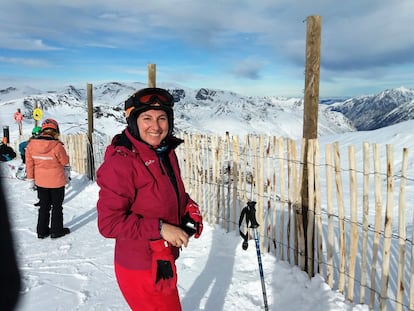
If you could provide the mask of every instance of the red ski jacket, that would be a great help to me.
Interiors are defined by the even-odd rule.
[[[181,176],[178,161],[174,150],[182,141],[174,137],[170,139],[168,155],[177,183],[178,194],[171,181],[164,166],[153,149],[148,145],[133,138],[126,129],[124,134],[132,144],[131,150],[125,146],[117,144],[120,135],[116,136],[105,152],[104,161],[97,171],[97,183],[100,188],[97,205],[98,219],[98,229],[105,238],[115,238],[115,262],[128,269],[137,270],[151,270],[151,253],[149,241],[161,238],[160,235],[159,220],[172,224],[179,225],[188,201],[191,200],[185,190]],[[180,249],[173,247],[174,258],[178,258]]]
[[[23,114],[19,112],[15,112],[14,115],[14,120],[17,122],[22,122],[23,118]]]

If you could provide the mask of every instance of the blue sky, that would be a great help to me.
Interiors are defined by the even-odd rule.
[[[307,16],[318,15],[322,17],[322,31],[320,96],[353,96],[376,93],[388,88],[403,86],[414,88],[414,42],[412,31],[414,16],[414,0],[379,1],[375,0],[355,0],[343,1],[321,0],[310,1],[296,0],[154,0],[150,1],[134,0],[71,0],[7,0],[2,2],[0,14],[0,88],[21,84],[39,87],[59,85],[79,85],[112,81],[147,83],[147,64],[156,64],[157,83],[172,82],[193,88],[207,87],[229,90],[246,95],[303,96]]]

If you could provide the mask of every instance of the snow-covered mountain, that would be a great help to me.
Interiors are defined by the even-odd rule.
[[[381,128],[408,120],[414,119],[414,89],[399,87],[401,88],[389,89],[375,95],[363,96],[349,99],[343,102],[338,102],[329,106],[329,110],[340,112],[344,114],[350,120],[357,130],[372,130]]]
[[[298,138],[302,136],[303,110],[303,100],[299,98],[269,97],[253,97],[243,96],[229,91],[208,89],[191,89],[172,84],[158,85],[169,89],[175,97],[175,131],[180,131],[224,134],[227,130],[232,134],[244,135],[249,134],[271,134],[285,137]],[[30,88],[21,88],[11,87],[0,91],[0,106],[10,119],[17,108],[21,108],[28,122],[32,118],[33,107],[40,107],[46,116],[53,116],[54,109],[64,109],[71,114],[84,114],[87,119],[87,92],[86,87],[68,86],[60,89],[52,90],[41,90]],[[114,130],[113,124],[109,125],[108,122],[124,126],[125,122],[123,105],[128,96],[137,90],[147,86],[142,83],[126,83],[113,82],[93,85],[93,98],[95,123],[99,124],[102,120],[102,127],[97,130],[105,133],[105,128]],[[327,105],[321,105],[319,115],[319,135],[333,134],[354,131],[347,119],[340,113],[329,110]],[[65,134],[87,130],[86,123],[79,126],[62,126]],[[106,133],[110,135],[115,133]]]
[[[175,131],[200,132],[214,134],[224,134],[227,130],[231,134],[267,134],[297,139],[302,137],[303,111],[303,98],[270,97],[257,97],[243,96],[229,91],[203,88],[199,89],[192,89],[173,84],[162,84],[158,86],[170,89],[175,99]],[[318,119],[319,123],[318,135],[322,136],[359,130],[368,130],[384,127],[414,118],[414,90],[402,87],[384,91],[377,95],[365,96],[343,100],[325,99],[321,102]],[[23,88],[11,87],[0,91],[0,104],[2,115],[0,121],[4,123],[3,117],[11,119],[15,109],[21,108],[27,121],[31,121],[34,106],[40,107],[46,116],[53,116],[55,109],[64,109],[68,114],[85,115],[85,124],[76,125],[63,121],[63,133],[87,132],[87,88],[70,85],[59,89],[49,90],[41,90],[28,87]],[[125,124],[123,104],[125,100],[135,91],[146,86],[146,84],[137,82],[131,83],[111,82],[93,85],[93,99],[96,130],[113,136],[113,128],[122,128]]]

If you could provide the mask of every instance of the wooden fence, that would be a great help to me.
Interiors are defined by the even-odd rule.
[[[304,269],[305,265],[316,268],[307,270],[311,276],[315,273],[321,274],[331,288],[339,290],[350,301],[367,304],[374,310],[414,310],[413,260],[414,256],[412,242],[413,210],[406,208],[406,189],[414,190],[414,180],[407,176],[408,150],[403,148],[400,160],[395,160],[392,145],[385,145],[385,157],[381,155],[382,145],[364,143],[360,146],[339,147],[339,143],[327,144],[324,153],[320,154],[318,140],[309,140],[307,159],[301,153],[304,143],[277,137],[249,135],[242,140],[237,136],[213,136],[194,134],[184,134],[185,145],[178,152],[187,189],[202,208],[205,219],[209,224],[218,224],[230,231],[237,229],[240,212],[249,199],[256,201],[261,246],[262,250],[273,253],[278,259],[287,261]],[[307,222],[310,224],[304,232],[300,191],[302,167],[307,160],[309,209]],[[305,258],[306,248],[314,251]],[[386,163],[381,163],[382,158],[386,158]]]
[[[307,270],[311,276],[317,273],[323,276],[329,286],[344,294],[348,300],[369,305],[373,310],[414,310],[414,286],[413,209],[406,206],[406,193],[411,191],[411,205],[414,188],[413,176],[407,176],[408,164],[408,149],[401,150],[401,159],[395,160],[393,146],[364,143],[360,146],[341,147],[337,142],[323,146],[325,151],[320,154],[318,140],[307,140],[309,151],[305,160],[302,152],[304,142],[269,136],[216,136],[196,134],[182,134],[185,143],[176,150],[187,190],[200,205],[206,223],[220,225],[228,231],[238,230],[238,223],[241,210],[250,199],[256,201],[261,249],[274,255],[280,259]],[[75,135],[76,137],[62,137],[71,159],[72,169],[82,174],[88,173],[88,140],[86,135]],[[303,225],[300,189],[303,165],[306,159],[308,176],[308,225],[305,233]],[[111,138],[94,137],[93,147],[95,167],[99,167],[103,160],[103,153]],[[306,256],[306,248],[312,251]]]

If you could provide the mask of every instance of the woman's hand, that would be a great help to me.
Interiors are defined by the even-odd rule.
[[[172,245],[176,247],[183,247],[181,246],[187,247],[189,239],[189,237],[181,228],[167,223],[163,223],[162,225],[161,232],[161,237]]]

